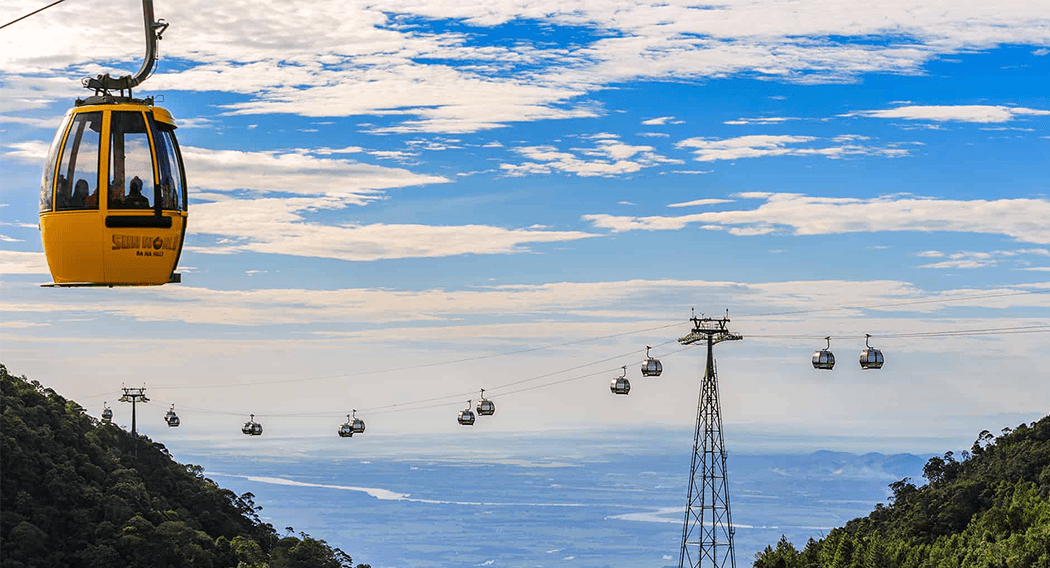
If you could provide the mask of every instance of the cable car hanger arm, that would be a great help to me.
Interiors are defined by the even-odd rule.
[[[94,78],[87,78],[82,82],[86,88],[93,89],[98,93],[107,94],[111,90],[129,91],[140,84],[152,74],[158,57],[157,43],[162,37],[169,24],[162,20],[154,20],[153,0],[142,0],[146,46],[143,63],[136,74],[113,78],[108,73],[99,75]]]

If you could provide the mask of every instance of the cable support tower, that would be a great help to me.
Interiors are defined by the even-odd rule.
[[[718,319],[692,316],[694,326],[691,332],[677,341],[686,346],[706,341],[707,355],[705,371],[701,382],[681,548],[679,568],[735,568],[734,529],[732,525],[729,488],[715,360],[713,356],[713,345],[725,341],[742,340],[742,336],[730,332],[726,325],[730,322],[727,309],[726,317]]]
[[[122,387],[123,394],[119,400],[120,402],[131,403],[133,408],[131,434],[133,440],[137,442],[136,410],[137,402],[145,403],[149,402],[149,398],[145,394],[145,387]],[[135,454],[137,458],[137,444],[135,447]]]

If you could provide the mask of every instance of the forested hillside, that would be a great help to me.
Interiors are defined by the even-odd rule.
[[[102,424],[84,413],[84,408],[36,382],[13,376],[0,364],[0,548],[0,568],[68,567],[73,568],[159,568],[174,567],[221,568],[344,568],[352,566],[350,556],[318,539],[279,535],[270,524],[261,522],[250,492],[239,496],[203,477],[201,467],[174,462],[164,446],[141,436],[137,441],[118,426]]]
[[[755,556],[754,568],[1050,568],[1050,420],[1049,416],[1029,425],[1022,424],[1013,430],[1006,428],[997,439],[986,430],[980,434],[970,450],[957,459],[952,452],[930,459],[924,468],[925,486],[918,487],[907,478],[889,485],[894,494],[888,506],[878,505],[868,517],[855,519],[820,540],[811,539],[800,551],[785,539]]]

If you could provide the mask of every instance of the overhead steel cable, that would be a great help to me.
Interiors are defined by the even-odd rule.
[[[569,378],[533,386],[527,387],[504,393],[499,396],[504,397],[511,395],[565,383],[600,374],[615,372],[619,368],[605,370],[581,376]],[[661,355],[661,358],[667,358],[692,348],[694,346],[688,346],[681,349],[665,354]],[[644,360],[630,363],[635,364],[645,362]]]
[[[507,356],[555,348],[669,328],[684,323],[677,321],[664,325],[560,343],[434,362],[334,375],[232,384],[160,385],[150,387],[159,390],[194,388],[213,388],[291,383],[376,374],[432,367]],[[909,305],[940,303],[1034,294],[1050,293],[1050,290],[1024,290],[1011,292],[898,302],[873,306],[843,306],[815,309],[736,315],[735,318],[747,318],[816,313],[854,309],[877,309]],[[885,338],[926,337],[947,337],[1021,334],[1030,333],[1042,333],[1050,331],[1041,326],[1019,326],[1011,328],[988,328],[964,330],[951,330],[936,332],[921,332],[878,335]],[[475,393],[471,391],[462,393],[364,409],[370,412],[383,411],[389,408],[404,407],[445,400],[458,399]],[[485,390],[494,391],[596,364],[628,355],[628,353],[574,367],[493,387]],[[749,337],[779,339],[817,340],[827,336],[756,334],[745,334]],[[110,396],[109,392],[79,398],[84,401]],[[670,340],[656,345],[661,346],[675,341]],[[854,336],[835,336],[841,338]]]
[[[311,377],[302,377],[230,384],[162,385],[150,387],[157,390],[193,388],[217,388],[246,387],[316,381],[388,373],[434,367],[508,356],[550,349],[659,330],[679,325],[684,322],[676,321],[664,325],[560,343],[433,362],[380,369]],[[847,305],[827,308],[753,314],[735,315],[736,318],[748,318],[784,315],[795,315],[857,309],[879,309],[891,307],[982,299],[1050,292],[1050,290],[1025,290],[1011,292],[979,295],[951,298],[938,298],[865,306]]]
[[[213,384],[167,385],[151,386],[152,389],[158,390],[192,388],[224,388],[314,381],[338,378],[345,378],[420,369],[514,355],[567,346],[659,330],[681,325],[684,321],[676,321],[664,325],[560,343],[527,348],[517,350],[485,354],[448,360],[395,367],[321,376],[295,378],[232,384],[227,383]]]
[[[817,309],[810,309],[752,314],[735,314],[733,318],[746,318],[765,317],[785,315],[797,315],[849,310],[880,310],[887,308],[914,305],[951,302],[1006,297],[1030,294],[1041,294],[1050,293],[1050,290],[1024,290],[1020,291],[968,296],[963,296],[952,298],[936,298],[921,300],[906,301],[876,305],[846,305]]]
[[[643,350],[635,350],[630,352],[603,359],[589,363],[545,374],[500,385],[490,388],[486,388],[486,391],[495,391],[527,382],[538,380],[566,372],[583,368],[596,364],[618,359],[636,353],[645,351]],[[651,347],[660,347],[677,341],[675,338],[658,344]],[[504,396],[508,393],[506,393],[497,396]]]
[[[993,328],[978,328],[878,335],[882,338],[922,338],[978,336],[1002,334],[1050,332],[1050,324]],[[476,391],[469,391],[461,393],[361,409],[359,411],[375,415],[411,410],[420,410],[461,404],[459,399],[470,396]],[[583,364],[485,389],[490,392],[545,378],[628,356],[643,350],[632,351]],[[492,398],[502,398],[520,393],[549,387],[616,371],[616,367],[504,392]],[[283,417],[342,416],[345,410],[289,413],[255,413],[261,416]],[[747,337],[764,338],[801,339],[822,339],[827,336],[748,334]],[[182,406],[180,408],[188,411],[241,416],[244,412],[215,411]],[[672,356],[690,348],[689,346],[660,356],[663,358]],[[417,405],[453,399],[457,400],[424,406]],[[666,345],[677,340],[669,340],[658,344],[654,347]],[[632,362],[628,365],[645,362],[640,360]],[[853,336],[832,336],[840,339]]]
[[[356,409],[362,413],[368,412],[372,416],[405,411],[431,409],[462,404],[461,400],[424,406],[412,406],[418,404],[457,397],[460,398],[469,396],[476,391],[471,391],[467,393],[434,398],[383,407],[374,407],[382,410],[368,409]],[[504,398],[508,396],[524,392],[548,387],[614,372],[623,367],[619,366],[614,368],[605,369],[537,385],[526,387],[498,395],[498,398]],[[311,417],[342,416],[346,414],[345,410],[331,411],[283,412],[253,412],[258,417]],[[248,413],[222,410],[212,410],[179,405],[179,410],[191,413],[204,413],[237,416],[244,416]],[[666,358],[691,348],[686,347],[660,356]],[[560,371],[532,378],[527,380],[545,378],[571,369],[565,369]],[[629,365],[641,363],[645,360],[632,361]],[[525,381],[518,381],[513,384],[519,384]],[[595,361],[592,365],[604,361]],[[487,393],[491,389],[485,389]]]
[[[995,328],[986,328],[917,332],[888,333],[884,334],[871,334],[880,338],[925,338],[948,337],[960,337],[974,335],[997,335],[1004,334],[1050,332],[1050,324],[1042,324],[1038,325]],[[828,337],[834,340],[841,339],[863,339],[865,335],[812,335],[790,334],[786,335],[770,334],[746,334],[746,337],[759,338],[813,340],[824,339]]]
[[[66,0],[58,0],[43,7],[4,24],[0,25],[0,29],[6,28],[11,25],[41,12],[65,1]]]

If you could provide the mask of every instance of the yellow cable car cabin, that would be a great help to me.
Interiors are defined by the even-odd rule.
[[[160,285],[181,280],[175,272],[181,252],[187,223],[187,198],[183,164],[174,132],[176,126],[170,112],[152,105],[153,100],[103,95],[76,101],[76,106],[67,113],[51,145],[42,178],[40,206],[40,230],[48,264],[55,286],[127,285]]]

